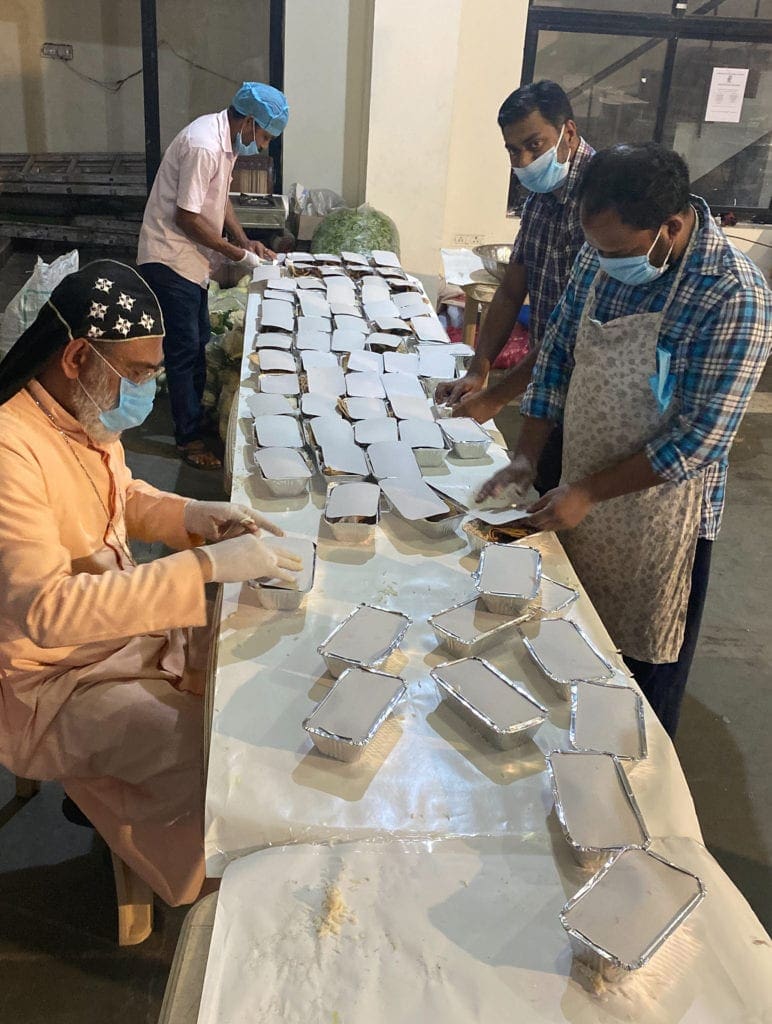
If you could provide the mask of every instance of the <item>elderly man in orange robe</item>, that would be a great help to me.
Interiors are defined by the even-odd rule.
[[[161,491],[131,477],[119,438],[122,431],[141,422],[150,411],[162,358],[163,318],[156,297],[136,270],[102,259],[67,277],[0,366],[0,762],[19,776],[59,781],[113,850],[170,905],[192,902],[204,880],[202,768],[203,719],[201,657],[193,654],[206,624],[205,582],[236,582],[269,575],[291,580],[298,560],[259,539],[262,529],[281,536],[282,531],[246,507],[220,502],[201,502]],[[129,540],[162,541],[176,552],[146,564],[135,564]]]

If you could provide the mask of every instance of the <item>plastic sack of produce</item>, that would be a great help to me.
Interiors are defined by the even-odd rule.
[[[398,255],[400,251],[398,231],[394,222],[385,214],[365,204],[355,209],[349,208],[336,209],[327,214],[314,233],[311,245],[311,252],[325,252],[338,253],[343,250],[357,252],[369,257],[374,249],[393,251]]]
[[[26,329],[31,325],[57,285],[68,275],[79,270],[79,255],[77,249],[57,258],[50,264],[45,263],[39,256],[30,277],[8,304],[0,322],[0,358],[4,356]]]

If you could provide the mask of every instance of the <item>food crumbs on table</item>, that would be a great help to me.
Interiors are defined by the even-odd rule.
[[[356,923],[356,918],[344,901],[341,891],[337,886],[330,884],[326,888],[322,908],[322,912],[317,922],[317,936],[322,937],[329,935],[339,935],[342,927],[345,923]]]

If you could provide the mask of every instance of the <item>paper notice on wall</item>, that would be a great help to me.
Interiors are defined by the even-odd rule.
[[[713,70],[705,117],[705,121],[739,123],[749,70],[745,68],[721,68],[717,67]]]

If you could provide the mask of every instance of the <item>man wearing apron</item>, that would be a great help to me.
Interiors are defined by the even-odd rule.
[[[526,421],[511,463],[484,486],[479,497],[494,495],[511,485],[523,495],[533,482],[539,455],[555,422],[564,424],[562,483],[529,507],[527,523],[542,530],[556,530],[611,636],[669,734],[674,736],[707,591],[712,541],[718,533],[723,506],[728,452],[772,346],[772,296],[758,268],[726,240],[703,199],[689,194],[688,168],[679,156],[654,143],[613,146],[592,158],[580,187],[581,219],[587,243],[578,256],[564,293],[549,322],[542,349],[521,408]]]

